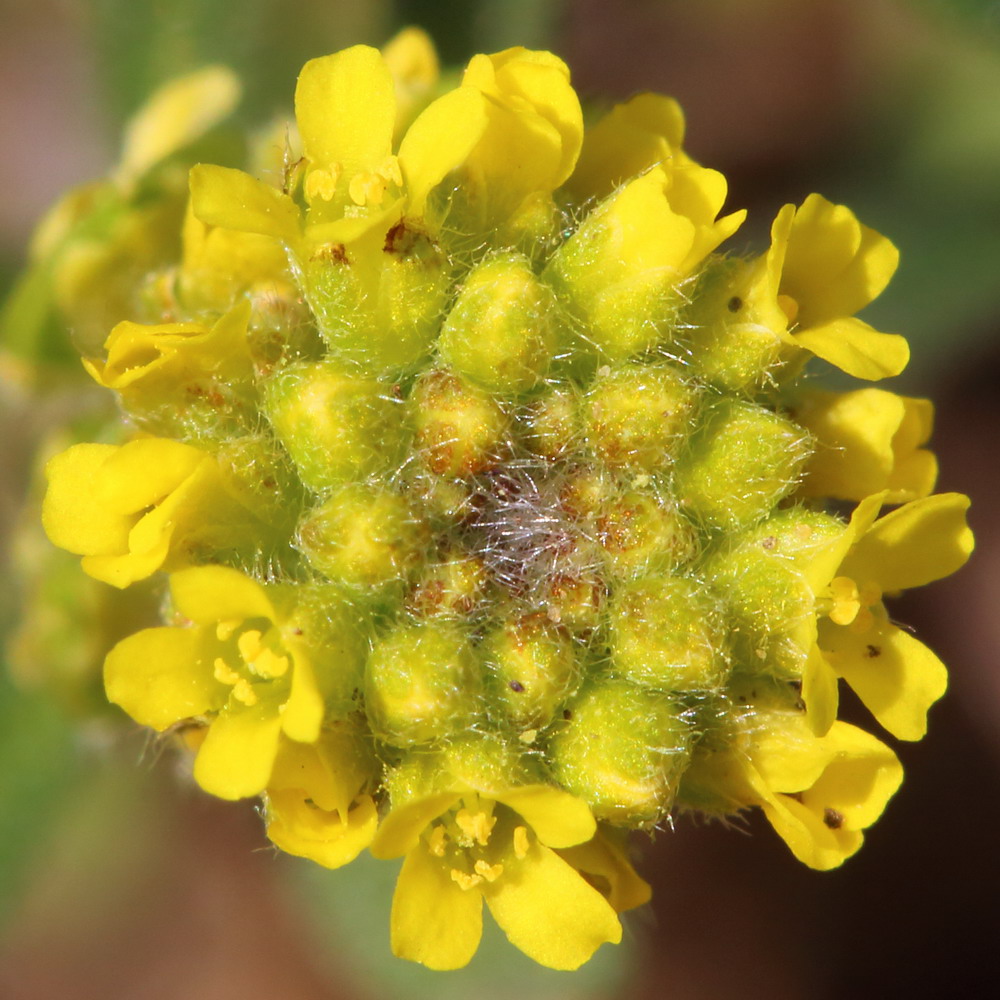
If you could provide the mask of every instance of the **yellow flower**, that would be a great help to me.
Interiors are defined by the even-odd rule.
[[[595,836],[596,825],[588,805],[559,788],[543,784],[476,789],[456,783],[453,787],[417,796],[393,808],[378,829],[370,850],[377,858],[405,857],[393,901],[391,924],[393,953],[439,970],[463,967],[476,951],[481,934],[483,901],[513,944],[541,964],[558,969],[577,969],[604,942],[619,943],[622,934],[615,907],[576,870],[612,874],[609,883],[621,886],[617,902],[633,906],[642,901],[642,891],[619,875],[621,859],[607,841],[569,861],[556,851],[586,844]]]
[[[210,326],[202,323],[172,323],[149,326],[126,321],[115,326],[105,343],[106,360],[84,359],[84,367],[97,383],[118,393],[125,408],[152,430],[189,430],[188,422],[202,420],[217,425],[228,419],[249,425],[254,422],[252,381],[253,367],[247,340],[250,305],[245,299]]]
[[[760,807],[770,824],[802,863],[822,871],[838,866],[862,846],[864,830],[878,819],[902,781],[902,768],[894,753],[876,738],[838,719],[826,734],[815,735],[800,704],[793,704],[794,692],[787,686],[758,677],[751,680],[745,677],[733,687],[728,729],[721,739],[711,737],[697,754],[683,781],[681,804],[712,814],[732,814],[751,807]]]
[[[169,580],[175,614],[190,624],[145,629],[119,642],[105,658],[105,684],[108,698],[140,723],[161,731],[188,720],[206,720],[208,728],[195,759],[194,778],[206,791],[230,800],[260,794],[270,784],[282,736],[303,744],[319,740],[327,700],[339,689],[351,687],[358,667],[359,644],[349,625],[332,610],[324,628],[313,618],[307,625],[284,587],[266,588],[234,569],[213,565],[178,571]],[[288,787],[290,762],[276,775],[278,795]]]
[[[887,285],[898,265],[898,252],[889,240],[859,222],[847,207],[834,204],[814,193],[798,208],[785,204],[772,225],[770,246],[757,279],[762,293],[785,317],[773,330],[785,343],[806,350],[855,377],[874,380],[900,373],[909,360],[909,348],[903,336],[878,332],[853,314],[875,299]]]
[[[350,726],[343,724],[324,729],[314,744],[300,743],[282,736],[264,797],[267,835],[275,845],[289,854],[308,858],[328,868],[337,868],[353,860],[372,840],[378,823],[377,808],[369,791],[375,779],[375,761],[367,740]]]
[[[178,441],[146,437],[120,446],[101,444],[77,444],[53,458],[46,467],[48,486],[42,509],[42,523],[52,543],[83,557],[82,567],[91,577],[122,588],[163,568],[173,569],[228,549],[253,544],[264,526],[229,491],[216,461],[207,453]]]
[[[905,397],[881,390],[869,388],[842,393],[813,390],[802,394],[794,405],[793,416],[815,437],[816,449],[806,466],[804,479],[798,490],[799,496],[859,500],[885,490],[885,503],[899,503],[925,497],[933,491],[937,473],[937,460],[932,452],[921,447],[930,437],[934,410],[930,401]]]
[[[836,686],[830,682],[834,674],[847,682],[883,726],[899,739],[918,740],[926,733],[927,711],[946,689],[947,675],[944,665],[927,647],[890,621],[881,596],[923,585],[951,574],[963,565],[973,550],[973,539],[964,517],[970,501],[962,494],[946,493],[909,502],[876,521],[885,493],[866,498],[857,508],[841,535],[815,553],[805,571],[811,587],[820,600],[817,644],[809,659],[809,672],[804,679],[803,697],[810,711],[827,720],[836,710]]]

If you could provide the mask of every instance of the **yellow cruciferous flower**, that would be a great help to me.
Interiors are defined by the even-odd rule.
[[[483,900],[511,942],[538,962],[553,968],[572,969],[584,963],[603,942],[620,942],[621,930],[614,906],[556,851],[591,841],[597,828],[587,804],[556,787],[538,784],[482,792],[458,789],[430,794],[394,808],[380,825],[371,849],[378,858],[406,855],[393,902],[392,939],[394,953],[440,970],[465,966],[479,944]]]
[[[209,727],[195,759],[194,777],[204,789],[222,798],[233,799],[261,794],[271,781],[282,737],[306,744],[318,741],[328,700],[355,683],[359,655],[358,642],[346,620],[326,622],[318,636],[304,626],[297,606],[282,608],[290,595],[271,592],[238,571],[222,566],[203,566],[177,572],[169,579],[173,608],[184,624],[143,630],[119,642],[107,656],[104,679],[109,697],[137,721],[161,732],[180,722],[202,721]],[[289,782],[286,764],[276,777],[276,791],[280,792]],[[277,606],[272,597],[284,599]]]

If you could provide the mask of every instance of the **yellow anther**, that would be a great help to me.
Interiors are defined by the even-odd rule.
[[[850,625],[855,619],[862,606],[857,587],[855,581],[847,577],[836,577],[831,582],[830,587],[832,606],[829,612],[830,619],[835,623],[841,625]]]
[[[491,865],[485,860],[481,859],[475,862],[474,868],[475,872],[487,882],[491,883],[495,881],[499,878],[503,871],[503,865],[499,863]]]
[[[240,620],[234,619],[219,622],[216,627],[216,637],[221,642],[225,642],[229,640],[242,622]]]
[[[377,173],[369,172],[360,172],[352,177],[349,183],[348,190],[349,195],[356,205],[361,206],[369,205],[378,206],[381,202],[388,184],[388,180]]]
[[[525,826],[521,825],[514,828],[513,837],[513,848],[515,856],[518,860],[524,859],[528,852],[529,848],[528,830]]]
[[[780,294],[777,297],[777,303],[786,316],[790,325],[794,324],[797,318],[799,310],[799,304],[795,299],[788,295]]]
[[[262,649],[261,640],[261,632],[258,630],[248,630],[240,635],[237,641],[237,647],[241,656],[246,663],[252,663],[260,653]]]
[[[328,201],[332,200],[336,192],[336,187],[340,172],[339,166],[335,165],[330,169],[313,169],[307,176],[305,183],[305,193],[307,200],[311,202],[317,199]]]
[[[444,826],[438,825],[433,828],[428,839],[428,848],[431,854],[439,858],[444,856],[446,847],[447,835]]]
[[[487,844],[494,825],[496,821],[495,817],[488,816],[485,812],[479,811],[472,813],[468,810],[463,808],[456,813],[455,818],[457,825],[468,840],[467,846],[471,846],[474,841],[483,846]]]
[[[213,668],[213,674],[216,680],[223,684],[234,685],[238,683],[241,679],[240,674],[226,663],[220,656],[214,660]]]
[[[451,869],[450,876],[459,886],[462,890],[468,890],[482,883],[483,877],[477,874],[469,874],[458,869]]]
[[[249,681],[244,678],[238,679],[233,688],[233,695],[239,702],[248,707],[255,705],[258,701],[257,695]]]
[[[397,156],[391,155],[377,168],[376,173],[388,183],[392,183],[398,186],[402,186],[402,174]]]
[[[287,656],[278,655],[264,646],[249,665],[254,673],[263,678],[278,678],[288,672],[289,661]]]

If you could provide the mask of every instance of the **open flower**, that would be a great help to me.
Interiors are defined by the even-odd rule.
[[[303,744],[319,740],[327,700],[335,689],[352,686],[359,656],[358,642],[345,620],[328,617],[324,630],[306,627],[299,608],[287,605],[288,594],[281,588],[267,589],[238,571],[220,566],[204,566],[176,572],[169,581],[175,612],[189,624],[146,629],[118,642],[104,661],[107,696],[140,723],[161,731],[186,720],[203,720],[209,727],[195,759],[194,777],[205,790],[228,800],[260,794],[270,784],[282,736]],[[277,791],[288,784],[287,774],[278,773]]]
[[[788,704],[787,691],[757,681],[738,698],[739,713],[731,716],[727,743],[703,750],[690,769],[682,795],[704,811],[730,813],[749,807],[760,807],[769,822],[800,862],[822,871],[836,867],[862,847],[864,830],[877,820],[902,781],[902,768],[894,753],[872,735],[838,720],[824,736],[814,734],[801,708]]]
[[[816,449],[806,466],[803,481],[798,490],[800,496],[858,500],[885,490],[885,503],[899,503],[925,497],[933,491],[937,473],[937,460],[932,452],[922,447],[930,437],[934,408],[928,400],[905,397],[873,387],[844,393],[810,390],[799,396],[794,408],[795,417],[814,437]]]
[[[376,767],[369,743],[362,732],[345,722],[327,727],[314,743],[301,743],[282,735],[264,797],[264,805],[268,837],[279,848],[292,855],[308,858],[328,868],[337,868],[353,860],[372,841],[378,822],[377,808],[370,792],[375,779]]]
[[[82,565],[88,575],[122,588],[161,569],[177,568],[219,551],[250,544],[263,526],[228,490],[217,462],[207,452],[171,439],[144,438],[119,446],[100,444],[77,444],[51,459],[46,468],[48,487],[42,509],[42,523],[52,543],[83,556]]]
[[[886,494],[877,494],[860,503],[842,534],[814,554],[806,570],[810,585],[821,601],[817,645],[810,657],[810,695],[804,683],[803,696],[811,712],[828,719],[836,709],[836,687],[829,684],[831,672],[846,681],[883,726],[899,739],[918,740],[925,734],[927,710],[946,691],[947,671],[936,655],[914,637],[890,621],[881,597],[942,579],[962,566],[972,552],[973,539],[964,517],[970,501],[964,495],[948,493],[913,501],[876,520]]]
[[[440,970],[463,967],[476,951],[481,934],[483,900],[512,943],[541,964],[558,969],[574,969],[586,961],[603,942],[619,943],[622,930],[613,904],[581,875],[580,870],[615,875],[621,857],[607,841],[569,861],[556,851],[590,843],[597,828],[587,804],[551,784],[531,784],[475,789],[466,782],[454,781],[447,788],[424,792],[393,806],[377,831],[370,850],[378,858],[405,856],[392,905],[392,944],[394,953]],[[645,899],[627,880],[616,901],[635,905]],[[623,885],[617,874],[608,884]]]

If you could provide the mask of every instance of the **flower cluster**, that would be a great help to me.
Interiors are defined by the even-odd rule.
[[[83,239],[79,198],[49,222],[50,270],[83,331],[118,306],[103,348],[83,341],[86,372],[117,397],[126,422],[119,436],[74,445],[50,461],[42,521],[53,543],[81,556],[85,573],[116,588],[162,579],[162,624],[127,635],[106,655],[106,695],[140,724],[181,736],[201,788],[226,799],[262,796],[268,836],[280,849],[337,868],[361,853],[404,858],[391,914],[395,953],[441,970],[464,965],[479,944],[483,902],[515,945],[548,967],[575,968],[622,933],[619,914],[650,896],[628,861],[628,831],[652,831],[680,810],[727,817],[757,807],[804,864],[830,869],[855,852],[903,777],[896,755],[875,737],[837,718],[842,680],[893,737],[919,740],[947,678],[937,657],[891,620],[882,599],[954,572],[972,551],[962,495],[935,495],[930,404],[876,388],[821,392],[798,377],[814,357],[864,381],[899,374],[909,358],[904,338],[876,330],[854,315],[882,291],[898,263],[895,247],[845,209],[815,194],[778,212],[764,253],[726,249],[746,213],[722,214],[727,181],[683,151],[684,120],[674,100],[645,93],[613,108],[587,129],[565,65],[552,54],[516,49],[472,58],[456,87],[444,88],[427,38],[410,30],[381,52],[361,45],[305,64],[295,92],[295,123],[256,142],[248,171],[200,162],[190,170],[189,199],[179,210],[167,181],[180,156],[232,104],[232,79],[216,70],[170,85],[134,124],[120,174],[105,190],[117,223]]]

